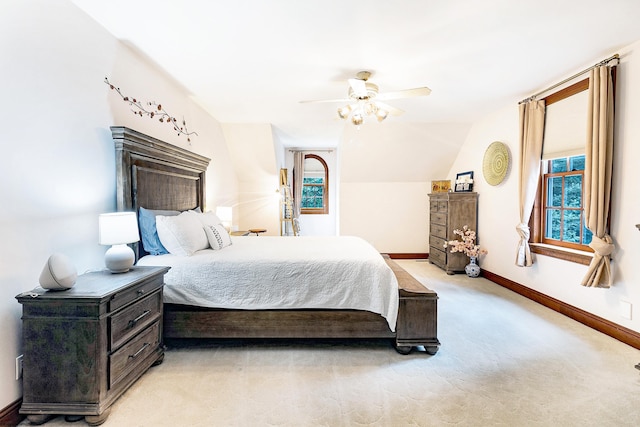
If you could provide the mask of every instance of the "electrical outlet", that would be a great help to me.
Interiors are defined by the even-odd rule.
[[[22,377],[23,371],[23,355],[19,355],[16,359],[15,364],[15,374],[16,380],[18,380]]]
[[[626,319],[631,320],[632,318],[632,303],[624,300],[620,300],[619,303],[619,312],[620,316]]]

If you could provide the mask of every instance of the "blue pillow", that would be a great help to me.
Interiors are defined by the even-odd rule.
[[[149,210],[141,207],[139,209],[139,225],[143,247],[146,252],[152,255],[168,254],[169,253],[162,244],[158,236],[156,225],[156,215],[172,216],[180,214],[178,211]]]

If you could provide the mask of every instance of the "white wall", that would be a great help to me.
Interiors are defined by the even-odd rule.
[[[401,253],[428,253],[428,196],[431,180],[446,179],[453,160],[465,140],[470,126],[465,124],[451,123],[416,124],[390,120],[386,122],[365,124],[358,129],[354,126],[346,126],[339,145],[340,167],[340,234],[360,236],[368,241],[380,252]]]
[[[126,126],[213,158],[208,174],[207,204],[211,206],[237,192],[237,184],[219,123],[205,113],[189,98],[189,94],[129,48],[119,42],[68,1],[30,0],[4,0],[0,17],[0,55],[3,59],[0,76],[3,85],[0,112],[4,124],[0,140],[2,151],[0,158],[0,303],[0,409],[21,397],[21,382],[14,379],[15,358],[21,353],[21,307],[15,299],[16,295],[37,286],[40,272],[50,254],[59,251],[69,256],[80,273],[103,268],[104,247],[97,245],[97,217],[101,213],[115,210],[115,176],[114,147],[109,128],[112,124]],[[102,82],[106,76],[128,94],[144,100],[161,102],[172,115],[186,119],[190,129],[198,132],[191,145],[171,131],[169,125],[133,115],[126,104]]]
[[[490,253],[481,259],[481,266],[487,270],[621,325],[640,332],[640,271],[636,265],[640,257],[640,233],[634,225],[640,223],[640,202],[638,197],[637,178],[638,160],[640,156],[640,122],[636,119],[640,113],[640,100],[637,95],[640,91],[640,41],[620,51],[621,63],[618,72],[615,141],[615,154],[613,179],[611,233],[616,246],[612,263],[616,281],[611,289],[595,289],[581,287],[580,282],[586,271],[586,266],[535,254],[535,263],[531,268],[515,267],[515,254],[518,238],[515,228],[519,221],[518,198],[518,176],[517,161],[519,157],[518,132],[518,112],[517,101],[475,123],[449,174],[452,179],[457,172],[475,170],[475,188],[479,195],[479,241]],[[510,173],[501,185],[493,187],[487,184],[482,177],[482,159],[487,146],[494,141],[502,141],[510,147],[513,165]],[[630,301],[633,306],[633,320],[624,319],[619,312],[620,300]],[[594,64],[600,58],[594,58]],[[567,76],[574,74],[568,71]]]
[[[229,148],[239,184],[237,199],[226,200],[223,204],[233,207],[234,220],[232,224],[242,230],[247,230],[253,228],[262,228],[267,229],[266,235],[279,235],[279,185],[279,156],[276,152],[276,144],[273,139],[273,132],[270,124],[223,124],[223,131]]]

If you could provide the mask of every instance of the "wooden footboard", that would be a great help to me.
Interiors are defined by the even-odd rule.
[[[307,309],[303,310],[238,310],[216,309],[170,304],[165,304],[164,313],[164,338],[338,338],[342,339],[379,338],[387,338],[394,339],[398,352],[407,353],[415,346],[424,346],[428,353],[435,354],[440,344],[437,338],[437,294],[420,283],[392,260],[386,257],[386,261],[395,273],[399,284],[399,308],[396,332],[390,330],[386,321],[382,316],[368,311]]]

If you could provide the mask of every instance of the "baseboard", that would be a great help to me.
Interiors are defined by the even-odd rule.
[[[388,253],[387,255],[392,259],[428,259],[429,255],[428,253]]]
[[[19,409],[22,403],[22,398],[17,400],[1,410],[0,411],[0,427],[13,427],[18,425],[26,417],[18,413]]]
[[[559,300],[491,272],[483,269],[482,274],[485,278],[495,283],[549,308],[598,331],[614,338],[637,349],[640,349],[640,333],[617,324]]]

